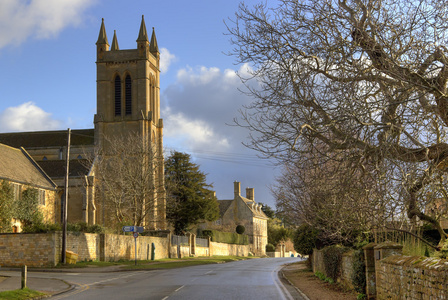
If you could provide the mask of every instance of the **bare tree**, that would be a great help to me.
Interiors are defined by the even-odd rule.
[[[154,213],[157,208],[157,197],[165,197],[160,192],[164,189],[163,182],[163,173],[159,176],[163,166],[163,157],[156,145],[144,139],[138,134],[130,134],[113,137],[106,137],[100,151],[96,153],[94,164],[95,168],[96,190],[97,195],[101,200],[106,215],[106,219],[113,224],[121,224],[126,223],[138,226],[144,226],[156,221],[151,219],[157,214]]]
[[[237,123],[251,131],[249,146],[268,157],[274,157],[285,162],[292,156],[302,155],[301,142],[305,142],[312,146],[325,144],[324,152],[361,158],[360,163],[380,167],[386,166],[397,181],[395,195],[402,200],[402,208],[410,219],[418,218],[435,226],[441,235],[440,248],[447,237],[436,218],[425,212],[426,192],[429,188],[442,197],[445,191],[438,182],[446,180],[448,145],[445,141],[448,122],[448,96],[447,91],[448,67],[446,43],[448,20],[448,3],[444,1],[424,0],[411,1],[403,0],[282,0],[277,8],[271,9],[262,4],[251,8],[241,3],[235,18],[228,27],[235,47],[232,53],[238,62],[249,64],[248,76],[242,77],[247,87],[247,93],[255,98],[254,102],[246,107]],[[256,79],[258,85],[252,84],[250,79]]]
[[[354,243],[359,238],[365,238],[365,233],[382,226],[386,220],[396,219],[399,213],[393,205],[395,201],[377,184],[373,175],[377,171],[373,169],[366,171],[353,164],[353,160],[338,161],[337,155],[333,155],[331,159],[327,156],[311,151],[306,155],[314,158],[307,160],[302,159],[286,163],[281,174],[277,179],[277,183],[273,186],[272,191],[275,197],[278,214],[282,215],[288,221],[297,225],[305,223],[320,231],[321,238],[330,243]]]

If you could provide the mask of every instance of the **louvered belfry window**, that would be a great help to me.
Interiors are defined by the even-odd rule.
[[[114,86],[115,84],[115,116],[121,116],[121,81],[120,76],[116,76],[115,79]]]
[[[125,114],[127,115],[131,115],[132,113],[132,83],[130,75],[127,75],[125,79]]]

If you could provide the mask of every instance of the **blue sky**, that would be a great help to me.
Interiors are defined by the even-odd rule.
[[[164,147],[188,153],[207,175],[208,182],[213,184],[219,199],[233,199],[233,181],[240,181],[243,195],[246,187],[255,187],[255,201],[275,206],[268,187],[274,183],[274,177],[279,171],[266,161],[256,157],[257,153],[241,145],[249,133],[240,127],[229,126],[244,104],[252,101],[237,90],[242,86],[235,72],[244,72],[246,66],[236,65],[234,58],[225,55],[231,48],[224,21],[233,17],[240,1],[228,0],[159,1],[141,0],[125,1],[116,0],[1,0],[0,5],[0,132],[93,128],[93,116],[96,111],[96,43],[102,18],[104,18],[109,44],[116,29],[120,49],[134,49],[143,14],[149,33],[154,26],[161,55],[161,113],[164,120]],[[244,1],[250,5],[256,4],[260,1]]]

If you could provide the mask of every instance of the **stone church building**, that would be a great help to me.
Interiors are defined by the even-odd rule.
[[[106,200],[97,193],[100,183],[96,160],[98,153],[107,153],[108,143],[115,137],[133,135],[140,137],[139,143],[149,145],[161,154],[163,150],[163,122],[160,116],[160,55],[154,30],[149,38],[143,16],[137,40],[137,49],[120,50],[115,31],[111,46],[108,41],[104,21],[102,21],[96,46],[97,56],[97,112],[94,117],[94,129],[71,130],[70,138],[68,222],[82,221],[91,224],[107,225],[109,216],[106,211]],[[66,163],[68,131],[45,131],[39,132],[0,133],[0,143],[16,148],[24,148],[39,166],[59,188],[58,196],[62,202]],[[156,188],[146,197],[154,204],[144,223],[147,229],[166,229],[165,212],[166,203],[164,187],[163,158],[160,154],[158,163],[153,175]],[[134,145],[128,145],[132,150]]]

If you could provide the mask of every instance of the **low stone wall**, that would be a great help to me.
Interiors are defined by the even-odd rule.
[[[344,253],[342,257],[341,266],[341,272],[340,277],[337,282],[339,282],[349,289],[354,289],[354,287],[352,281],[354,271],[353,270],[353,259],[354,251],[349,251],[345,253]]]
[[[208,247],[199,247],[197,246],[195,250],[195,255],[198,256],[208,256],[210,255],[210,251]]]
[[[147,260],[151,259],[151,251],[152,243],[154,243],[155,249],[155,259],[168,258],[169,256],[168,250],[169,248],[169,238],[143,236],[139,236],[136,240],[133,236],[127,235],[123,235],[105,234],[101,236],[101,244],[100,249],[105,252],[101,254],[101,260],[107,261],[128,260],[135,260],[135,245],[137,245],[137,260]]]
[[[71,251],[78,254],[78,261],[100,260],[100,234],[79,233],[67,232],[67,243],[66,250]],[[60,261],[61,257],[62,249],[62,238],[61,233],[54,233],[56,242],[56,262]]]
[[[171,246],[170,241],[170,237],[158,237],[140,236],[135,240],[133,236],[127,235],[99,234],[78,233],[68,232],[67,237],[67,251],[71,251],[78,254],[78,261],[107,261],[130,260],[147,260],[151,259],[151,248],[153,243],[155,247],[155,259],[159,259],[171,257],[178,257],[178,252],[180,252],[180,257],[189,257],[191,251],[189,246]],[[22,233],[14,234],[0,234],[0,266],[21,266],[25,265],[33,267],[55,266],[61,261],[62,243],[62,232],[54,232],[52,233],[26,234]],[[237,245],[211,242],[209,247],[195,247],[195,256],[225,255],[248,256],[249,252],[249,245]],[[137,257],[135,257],[135,246],[137,246]]]
[[[102,234],[76,233],[68,232],[67,237],[67,251],[71,251],[78,254],[78,261],[82,261],[97,260],[102,261],[135,260],[135,244],[137,244],[137,260],[147,260],[151,259],[151,247],[153,242],[155,247],[155,259],[168,258],[168,244],[169,238],[139,236],[136,241],[132,236],[124,235]],[[61,261],[62,245],[62,232],[55,232],[53,233],[27,234],[20,233],[18,234],[0,234],[0,266],[21,266],[26,265],[32,267],[55,266]]]
[[[16,267],[25,265],[33,267],[54,266],[58,256],[56,255],[55,251],[58,240],[56,237],[56,233],[50,233],[46,234],[0,234],[0,266],[12,266]]]
[[[276,257],[281,257],[281,252],[266,252],[266,255],[269,257],[275,258]]]
[[[224,244],[226,243],[224,243],[210,242],[210,255],[225,256],[248,256],[250,250],[248,245]]]
[[[324,258],[323,251],[315,249],[313,251],[312,259],[312,263],[313,273],[320,272],[327,276],[325,269],[324,262]]]
[[[448,299],[448,261],[443,259],[415,257],[398,255],[393,255],[376,262],[376,285],[377,299]]]

